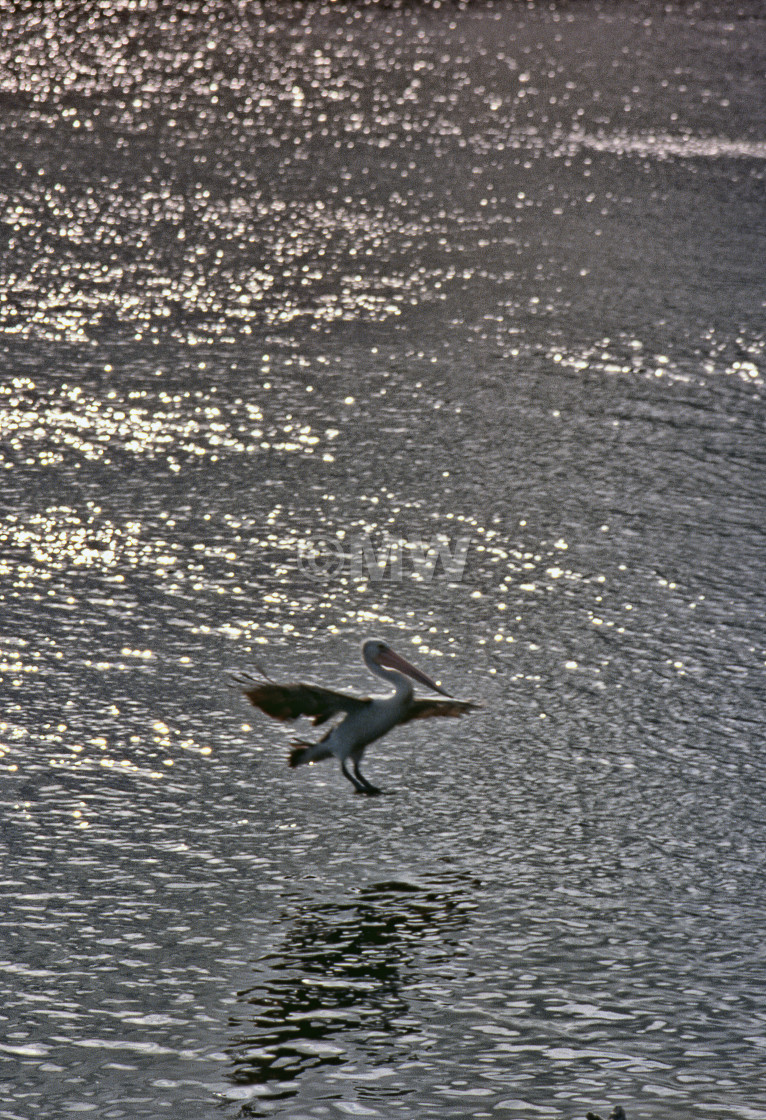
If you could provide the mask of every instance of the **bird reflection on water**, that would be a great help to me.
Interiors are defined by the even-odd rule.
[[[373,1040],[379,1057],[389,1035],[389,1059],[393,1064],[412,1052],[412,1042],[397,1044],[396,1036],[410,1033],[408,998],[403,993],[416,978],[416,959],[426,948],[430,958],[454,958],[470,907],[459,892],[394,881],[370,884],[360,888],[356,897],[342,904],[322,903],[297,914],[291,924],[281,948],[257,961],[258,982],[238,995],[242,1005],[236,1017],[239,1033],[228,1049],[232,1063],[231,1081],[249,1089],[243,1115],[260,1115],[258,1101],[273,1101],[297,1095],[301,1076],[318,1067],[344,1066],[353,1060],[347,1045],[351,1036],[359,1047],[360,1031]],[[375,1087],[376,1096],[406,1093],[389,1085]]]

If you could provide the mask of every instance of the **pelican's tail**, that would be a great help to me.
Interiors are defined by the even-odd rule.
[[[324,745],[323,741],[312,743],[302,740],[293,740],[287,762],[291,768],[321,760],[330,757],[332,753]]]

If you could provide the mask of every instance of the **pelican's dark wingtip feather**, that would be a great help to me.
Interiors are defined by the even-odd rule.
[[[241,687],[246,684],[250,686],[260,683],[259,677],[270,683],[274,683],[265,671],[259,664],[253,663],[251,667],[260,677],[254,676],[253,672],[247,670],[233,669],[226,670],[231,685]]]
[[[369,704],[369,700],[349,696],[316,686],[300,683],[285,685],[279,685],[272,682],[255,682],[244,674],[237,678],[243,693],[252,704],[271,717],[284,722],[304,716],[312,719],[315,726],[325,722],[337,713],[355,711]]]
[[[459,717],[480,707],[477,702],[452,699],[443,700],[426,698],[413,700],[407,712],[399,723],[405,723],[415,719],[421,719],[433,717]]]
[[[318,719],[327,718],[327,714],[317,706],[311,693],[301,685],[280,686],[269,682],[242,689],[243,693],[252,704],[271,717],[281,721],[289,721],[304,715]]]

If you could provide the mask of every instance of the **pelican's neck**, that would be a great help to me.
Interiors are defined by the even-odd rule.
[[[409,678],[403,674],[393,669],[385,668],[374,662],[365,658],[369,670],[377,676],[384,680],[395,689],[396,696],[401,699],[409,698],[413,695],[414,689],[413,685]]]

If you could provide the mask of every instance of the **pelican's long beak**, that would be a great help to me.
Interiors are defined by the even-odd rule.
[[[405,674],[414,680],[443,695],[451,698],[450,694],[443,689],[428,676],[390,648],[386,648],[378,655],[378,662],[382,667],[390,668]]]

